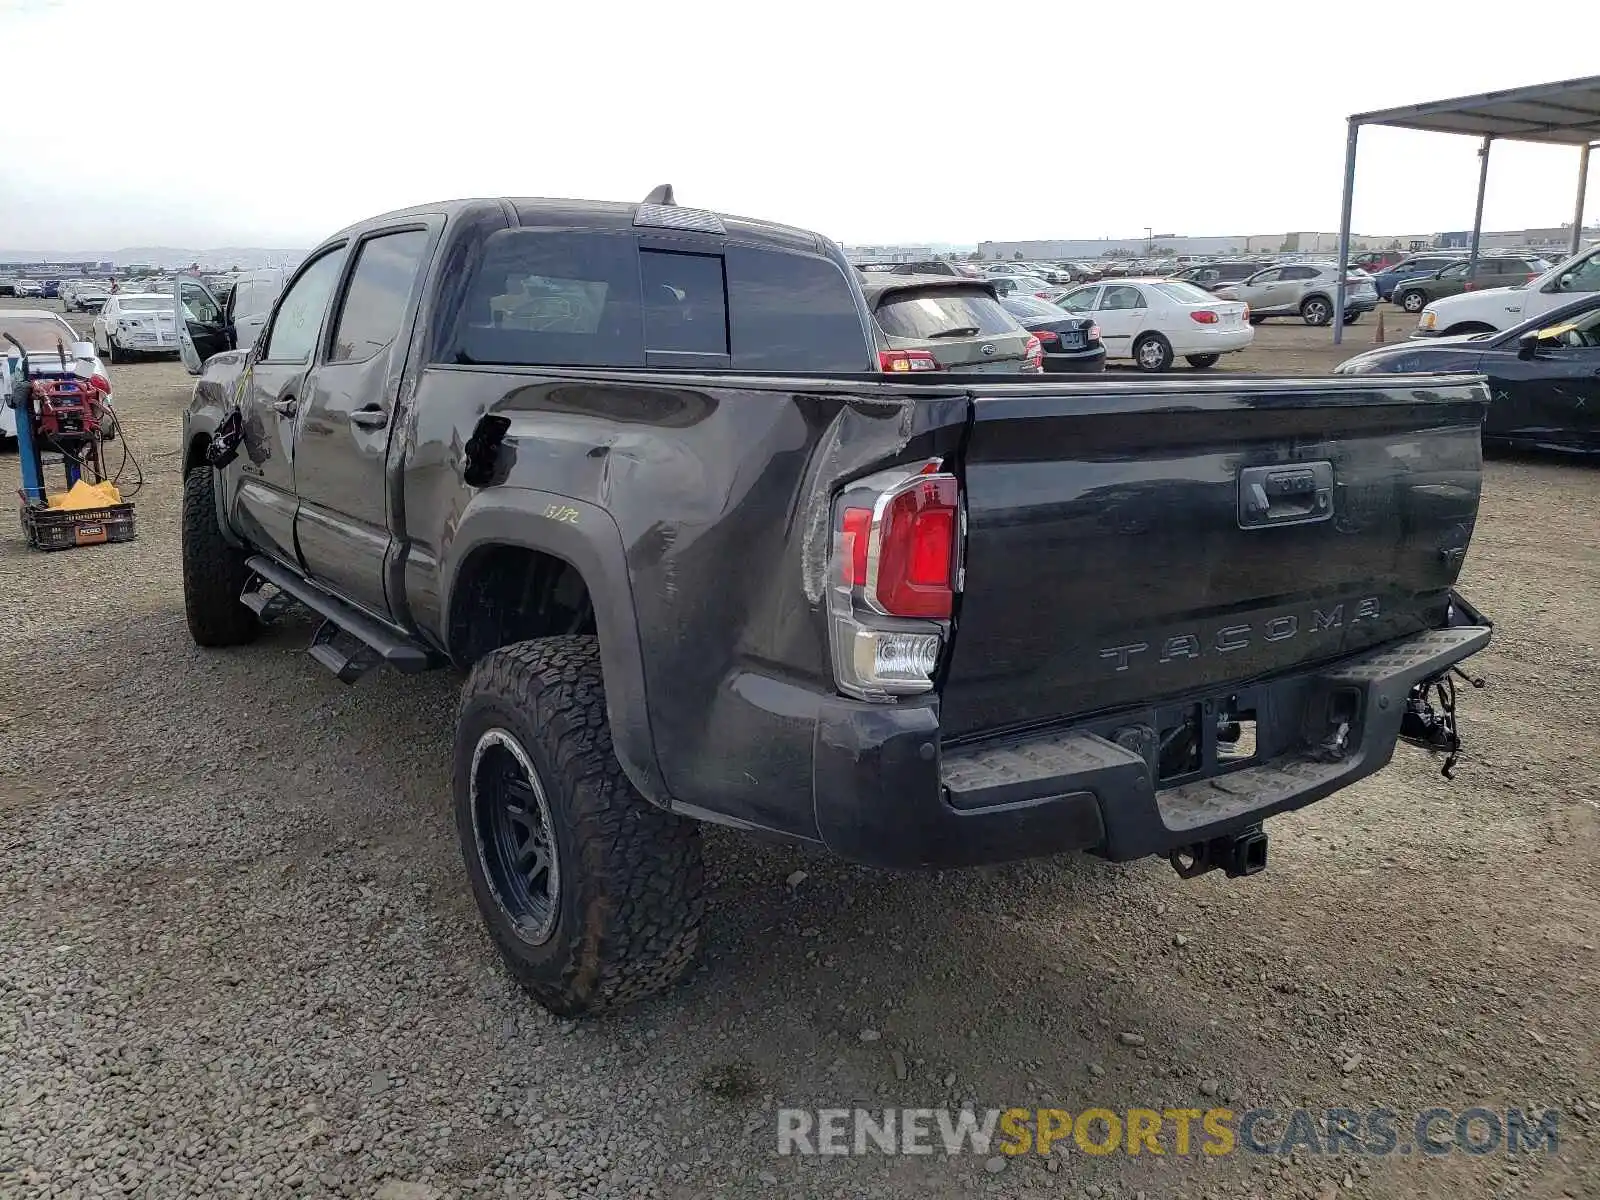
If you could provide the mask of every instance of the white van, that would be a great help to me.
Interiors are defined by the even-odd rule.
[[[248,349],[254,344],[289,276],[290,268],[274,267],[240,272],[219,297],[203,279],[193,274],[180,274],[174,278],[172,286],[176,310],[181,316],[178,329],[181,358],[189,374],[200,375],[206,359],[224,350]]]

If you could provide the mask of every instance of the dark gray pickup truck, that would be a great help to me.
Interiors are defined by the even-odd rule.
[[[953,866],[1080,850],[1119,860],[1167,855],[1182,872],[1252,873],[1265,863],[1264,818],[1314,802],[1387,764],[1400,735],[1453,743],[1453,704],[1436,713],[1454,665],[1488,643],[1490,628],[1453,589],[1478,513],[1485,386],[1468,377],[1150,379],[882,373],[859,282],[835,245],[809,232],[680,207],[659,191],[645,204],[495,199],[427,205],[361,222],[327,240],[298,267],[253,346],[210,355],[184,419],[183,571],[188,628],[203,647],[243,643],[290,604],[321,615],[309,652],[346,682],[382,662],[409,673],[451,664],[468,671],[457,718],[453,774],[457,825],[473,894],[512,972],[542,1003],[561,1013],[591,1012],[657,991],[684,973],[696,950],[703,914],[699,821],[708,820],[886,866]],[[195,325],[191,340],[216,351],[230,331]]]

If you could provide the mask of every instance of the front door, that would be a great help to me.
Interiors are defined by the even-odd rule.
[[[342,243],[308,262],[289,285],[274,312],[239,386],[244,435],[231,511],[235,527],[252,542],[289,565],[300,564],[294,539],[295,483],[293,463],[296,421],[315,367],[314,351],[346,254]]]
[[[205,360],[217,353],[234,348],[232,332],[225,319],[222,306],[203,280],[195,276],[181,273],[174,277],[173,291],[180,356],[187,371],[194,376],[200,374]]]
[[[378,616],[390,615],[384,569],[391,542],[385,469],[392,410],[411,337],[422,268],[441,223],[436,218],[431,225],[377,231],[359,241],[310,385],[303,393],[294,463],[298,506],[295,527],[302,560],[310,577]]]
[[[1490,374],[1492,401],[1484,431],[1486,436],[1513,438],[1528,444],[1600,451],[1600,307],[1542,331],[1533,358],[1507,357],[1485,372]]]

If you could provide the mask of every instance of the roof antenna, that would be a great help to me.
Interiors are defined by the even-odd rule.
[[[649,204],[671,206],[676,205],[672,184],[662,184],[651,190],[642,203]]]

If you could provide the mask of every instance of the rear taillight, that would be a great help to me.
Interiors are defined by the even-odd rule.
[[[96,373],[90,376],[89,383],[99,392],[104,395],[109,395],[112,389],[110,381],[105,375]]]
[[[1057,332],[1049,330],[1039,330],[1034,333],[1034,337],[1041,343],[1053,343],[1060,340]]]
[[[1243,308],[1241,315],[1241,319],[1247,322],[1251,312],[1247,303]]]
[[[912,471],[903,468],[864,479],[846,489],[835,509],[833,556],[828,599],[835,677],[841,692],[861,699],[881,700],[930,690],[946,635],[960,575],[961,508],[959,482],[935,459]]]
[[[879,356],[880,370],[893,373],[929,371],[935,371],[941,368],[931,352],[919,350],[881,350]]]
[[[1034,335],[1029,337],[1025,347],[1025,357],[1028,363],[1023,370],[1032,371],[1043,371],[1043,347],[1039,336]]]
[[[1034,293],[1035,298],[1046,299],[1050,295],[1050,291],[1041,291]]]
[[[1189,315],[1193,321],[1202,324],[1214,324],[1218,322],[1218,314],[1212,310],[1191,310]]]
[[[1530,273],[1524,282],[1530,284],[1539,277],[1539,273]]]

